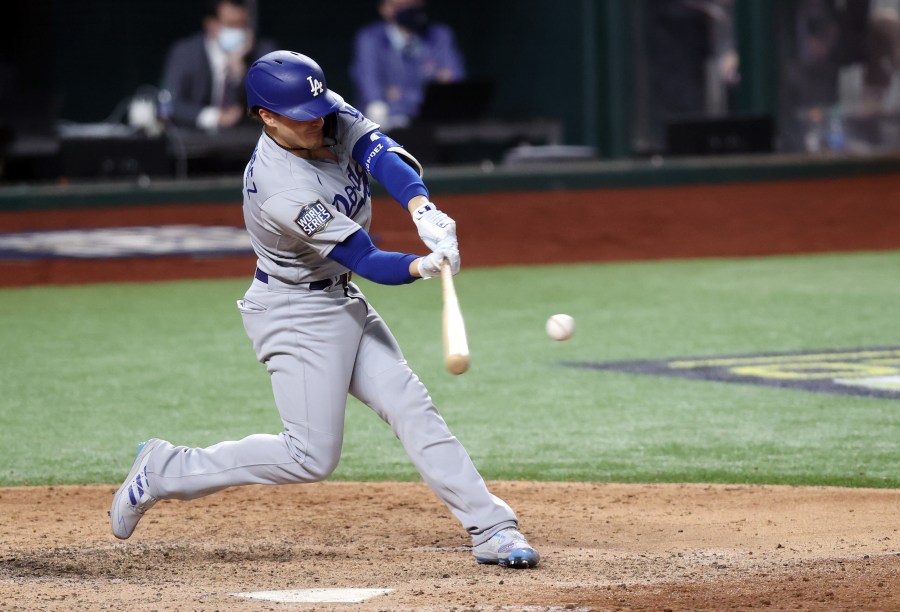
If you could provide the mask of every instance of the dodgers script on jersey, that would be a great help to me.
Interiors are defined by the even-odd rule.
[[[271,137],[263,133],[245,170],[243,196],[244,219],[261,270],[287,283],[305,283],[329,278],[345,273],[347,269],[327,257],[332,248],[362,227],[368,231],[371,220],[371,201],[368,171],[351,157],[351,153],[357,140],[379,127],[349,105],[345,104],[337,111],[333,150],[339,161],[303,159],[278,146]]]

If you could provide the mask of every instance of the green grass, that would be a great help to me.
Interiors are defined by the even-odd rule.
[[[421,282],[400,288],[361,283],[370,300],[386,319],[453,430],[488,479],[819,484],[900,487],[900,401],[809,393],[804,391],[564,368],[558,363],[571,360],[600,361],[900,345],[896,314],[900,296],[900,252],[751,259],[470,269],[456,277],[474,359],[469,373],[455,378],[441,369],[440,282]],[[9,289],[0,291],[0,372],[0,485],[119,481],[128,469],[136,442],[152,435],[193,446],[281,430],[264,367],[255,361],[234,303],[250,281],[239,280]],[[415,479],[419,478],[390,429],[354,399],[349,403],[343,460],[333,479]],[[563,344],[550,341],[543,332],[544,319],[557,311],[573,315],[578,325],[574,339]]]

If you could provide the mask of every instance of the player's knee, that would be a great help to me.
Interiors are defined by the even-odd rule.
[[[285,467],[296,482],[318,482],[326,479],[334,472],[340,459],[331,457],[313,457],[308,455],[301,458],[295,458],[296,463],[291,467]]]
[[[303,466],[310,478],[317,481],[327,479],[335,470],[339,462],[339,456],[327,455],[326,456],[314,457],[308,456]]]
[[[297,476],[303,481],[309,482],[323,480],[333,473],[339,462],[341,447],[339,442],[330,444],[321,442],[309,447],[296,437],[285,435],[290,454],[296,463]]]

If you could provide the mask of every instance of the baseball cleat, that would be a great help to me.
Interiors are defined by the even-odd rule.
[[[148,480],[146,469],[150,453],[163,442],[157,439],[151,439],[140,444],[134,463],[127,477],[114,496],[109,514],[111,529],[116,538],[125,540],[130,537],[144,513],[148,510],[157,502],[157,498],[151,496],[148,489]]]
[[[536,567],[540,561],[540,555],[534,548],[530,546],[525,537],[516,528],[507,528],[496,533],[485,542],[473,547],[473,554],[477,562],[481,564],[498,564],[504,567],[519,569],[523,569]]]

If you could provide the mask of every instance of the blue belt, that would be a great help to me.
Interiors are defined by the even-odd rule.
[[[341,275],[338,280],[333,282],[331,278],[308,283],[307,285],[310,290],[323,290],[339,284],[345,287],[348,285],[352,273],[348,272]],[[257,267],[254,277],[261,282],[268,284],[269,280],[269,275]]]

